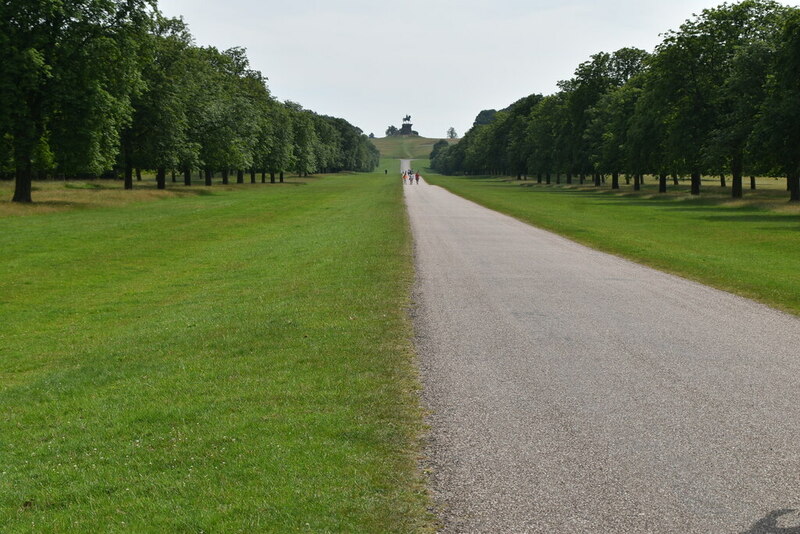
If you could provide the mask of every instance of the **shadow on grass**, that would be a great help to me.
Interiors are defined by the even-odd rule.
[[[118,189],[118,187],[110,187],[101,183],[87,182],[86,183],[82,182],[65,182],[63,186],[67,189],[86,190],[111,190]]]
[[[733,212],[737,210],[747,211],[756,213],[769,211],[772,207],[781,207],[787,204],[785,194],[776,191],[760,192],[756,194],[748,195],[740,199],[734,199],[727,195],[710,194],[693,197],[689,195],[689,190],[672,190],[665,193],[658,193],[651,191],[632,192],[606,189],[596,189],[583,186],[548,185],[542,184],[543,192],[560,195],[580,195],[586,197],[597,197],[598,203],[615,204],[623,204],[635,206],[657,206],[677,210],[701,212],[708,211],[718,212],[718,207],[727,208]],[[776,219],[783,219],[799,216],[788,213],[783,215],[773,215]],[[523,184],[523,188],[540,184]],[[732,220],[739,217],[731,216]]]
[[[788,214],[784,215],[754,212],[750,212],[745,214],[731,215],[717,215],[706,217],[704,217],[704,220],[713,221],[748,222],[774,222],[778,223],[783,222],[797,222],[799,226],[795,229],[800,229],[800,215],[794,215]]]
[[[45,201],[36,201],[25,204],[21,204],[21,206],[27,206],[33,208],[39,207],[60,208],[87,208],[92,206],[92,204],[87,202],[83,202],[60,200],[47,200]]]
[[[658,193],[652,183],[639,192],[622,189],[613,190],[606,186],[599,188],[590,184],[549,184],[484,176],[458,178],[485,187],[501,188],[518,187],[517,191],[564,197],[578,197],[589,205],[619,208],[630,207],[641,207],[681,213],[699,221],[730,223],[764,224],[763,231],[800,231],[800,213],[776,213],[776,209],[781,209],[787,206],[785,192],[769,190],[752,191],[740,199],[730,198],[728,188],[720,191],[708,190],[700,196],[691,196],[688,185],[673,187],[666,193]]]

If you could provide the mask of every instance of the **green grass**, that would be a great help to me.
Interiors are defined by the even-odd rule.
[[[379,149],[383,158],[406,159],[424,159],[429,157],[435,143],[441,139],[435,138],[427,138],[416,136],[396,136],[394,137],[376,138],[372,140],[373,144]]]
[[[34,205],[26,216],[4,216],[0,245],[0,445],[0,532],[419,532],[431,528],[427,495],[416,465],[421,418],[407,309],[411,279],[411,248],[399,180],[388,180],[381,174],[325,177],[300,184],[238,186],[109,207],[39,212]]]
[[[639,194],[624,185],[622,192],[613,192],[606,186],[598,190],[591,187],[546,185],[495,177],[444,177],[427,172],[426,179],[466,198],[593,247],[754,299],[795,314],[800,314],[800,207],[790,205],[782,183],[763,179],[763,186],[779,184],[774,188],[745,193],[745,200],[734,201],[729,198],[730,193],[709,182],[699,198],[692,198],[687,192],[687,185],[682,185],[665,195],[658,194],[651,180]]]

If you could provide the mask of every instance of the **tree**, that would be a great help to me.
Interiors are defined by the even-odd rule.
[[[199,146],[189,141],[189,119],[188,114],[190,81],[192,74],[187,50],[191,45],[191,36],[182,20],[166,19],[156,14],[153,31],[146,39],[146,60],[141,73],[145,89],[131,99],[134,110],[132,121],[121,133],[121,156],[126,190],[133,187],[132,173],[134,167],[157,169],[158,188],[165,188],[165,169],[174,169],[199,159]]]
[[[718,169],[722,164],[729,165],[737,183],[741,181],[741,171],[746,133],[753,121],[754,111],[751,98],[745,98],[744,103],[736,103],[739,96],[732,92],[740,83],[731,81],[731,73],[741,78],[743,63],[736,68],[737,57],[745,61],[740,51],[774,32],[784,8],[772,0],[745,0],[737,4],[725,4],[713,9],[707,9],[693,19],[685,22],[678,31],[670,32],[658,47],[651,66],[655,74],[651,88],[654,98],[653,104],[665,110],[665,153],[675,167],[684,166],[692,176],[692,195],[700,194],[700,177],[703,169]],[[746,83],[761,84],[751,77]]]
[[[530,148],[527,164],[528,171],[538,174],[537,180],[541,180],[543,174],[549,182],[551,173],[557,168],[557,162],[564,157],[558,154],[558,141],[560,137],[559,132],[563,130],[566,120],[566,95],[561,92],[544,98],[531,110],[526,134]]]
[[[761,107],[757,123],[751,136],[750,145],[756,147],[761,152],[762,158],[773,163],[787,178],[791,202],[800,202],[800,104],[800,26],[800,11],[794,9],[787,16],[779,36],[773,67],[774,73],[769,79],[766,87],[767,95]]]
[[[293,144],[294,146],[294,170],[300,175],[307,175],[316,171],[318,162],[317,157],[317,146],[319,142],[319,138],[314,127],[314,123],[311,113],[305,110],[298,104],[291,102],[287,102],[286,105],[290,110],[293,118],[294,134]]]
[[[600,185],[599,179],[600,173],[593,165],[590,157],[592,137],[586,134],[596,107],[604,95],[628,82],[631,77],[641,72],[648,54],[642,50],[634,48],[623,48],[612,54],[601,52],[591,56],[590,60],[580,64],[575,72],[575,76],[567,82],[562,82],[558,85],[566,95],[566,108],[569,115],[569,126],[564,132],[564,149],[566,153],[566,171],[584,173],[592,172],[595,176],[595,184]],[[588,133],[597,132],[596,126]]]
[[[451,144],[447,141],[443,139],[438,141],[433,145],[431,155],[430,153],[429,159],[432,160],[436,159],[442,151],[447,149]]]
[[[387,128],[386,132],[386,136],[395,136],[399,134],[399,130],[396,126],[391,125]]]
[[[19,0],[0,4],[0,35],[5,36],[0,55],[0,114],[6,122],[4,128],[11,139],[16,176],[16,187],[13,200],[17,202],[31,202],[32,176],[34,169],[43,165],[40,155],[54,154],[54,164],[64,171],[98,172],[112,166],[119,149],[119,129],[130,120],[132,112],[130,97],[142,88],[139,76],[140,47],[150,23],[154,3],[147,0],[77,0],[69,2]]]
[[[456,139],[458,136],[456,130],[453,128],[455,127],[450,127],[447,131],[447,137],[450,139]]]
[[[589,143],[589,158],[596,172],[612,174],[612,189],[619,189],[619,172],[630,171],[641,174],[641,170],[634,171],[627,166],[627,156],[628,136],[636,104],[642,89],[631,83],[614,89],[603,95],[590,113],[591,118],[586,131],[586,136]]]
[[[531,111],[540,103],[543,97],[539,94],[533,94],[516,101],[504,110],[508,115],[501,130],[503,137],[500,141],[504,153],[503,160],[506,172],[516,175],[519,180],[523,174],[527,174],[530,148],[527,142],[527,127]]]
[[[197,120],[193,126],[193,137],[200,146],[200,161],[206,171],[206,184],[211,186],[211,175],[214,170],[222,170],[224,183],[230,170],[242,170],[250,168],[254,164],[255,151],[259,133],[259,126],[256,120],[258,109],[255,103],[259,97],[267,98],[264,80],[260,73],[250,69],[243,49],[234,48],[221,52],[212,47],[196,49],[199,71],[195,74],[203,80],[206,90],[193,104]]]
[[[283,173],[295,165],[294,146],[294,124],[293,115],[289,107],[282,103],[277,103],[270,107],[269,123],[273,126],[273,143],[265,159],[264,165],[270,176],[271,183],[275,183],[275,173],[279,174],[282,181]]]
[[[493,109],[489,109],[487,110],[483,110],[477,115],[475,120],[473,126],[487,125],[492,122],[497,111]]]

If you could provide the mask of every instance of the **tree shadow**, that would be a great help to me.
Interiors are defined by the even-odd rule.
[[[708,217],[704,217],[705,220],[712,221],[748,222],[789,222],[793,220],[800,222],[800,216],[796,215],[788,214],[749,213],[746,214],[719,215]]]
[[[749,530],[745,531],[739,534],[800,534],[800,525],[783,527],[778,524],[780,518],[787,514],[797,512],[793,509],[781,509],[770,512],[767,516],[757,521],[751,526]]]

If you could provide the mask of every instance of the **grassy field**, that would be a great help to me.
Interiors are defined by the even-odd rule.
[[[0,202],[0,266],[0,532],[417,532],[429,530],[428,498],[416,465],[421,418],[407,309],[411,279],[410,240],[398,182],[381,173],[312,178],[285,184],[186,188],[180,185],[158,193],[150,184],[125,193],[116,182],[37,183],[33,207]]]
[[[373,144],[380,150],[383,158],[404,159],[427,159],[430,155],[434,144],[440,140],[436,138],[427,138],[416,136],[397,136],[372,139]]]
[[[729,192],[708,181],[700,198],[693,198],[688,193],[688,183],[674,188],[667,194],[659,194],[652,180],[637,194],[624,185],[620,192],[612,192],[608,186],[601,188],[559,185],[539,185],[534,182],[492,177],[444,177],[427,172],[426,179],[464,197],[527,222],[563,235],[579,242],[763,302],[795,314],[800,313],[800,206],[789,204],[784,181],[761,179],[758,192],[745,191],[745,200],[731,201]]]

